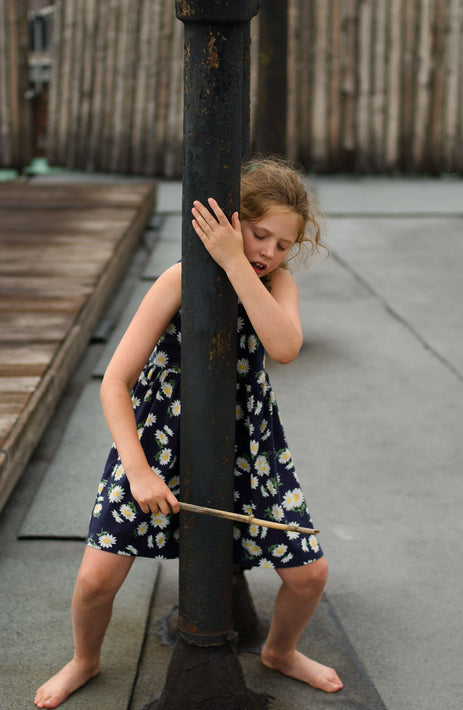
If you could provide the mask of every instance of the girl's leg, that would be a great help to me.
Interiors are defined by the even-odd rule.
[[[55,708],[67,699],[69,695],[83,685],[98,673],[100,653],[105,633],[111,617],[114,598],[129,571],[133,561],[133,557],[122,556],[88,547],[86,547],[76,582],[72,603],[72,615],[74,638],[74,656],[70,662],[38,689],[34,702],[38,708]]]
[[[299,567],[277,569],[282,583],[276,599],[273,620],[261,655],[263,663],[267,666],[289,676],[305,682],[316,688],[329,692],[335,692],[342,688],[342,683],[334,670],[308,658],[296,650],[298,639],[317,607],[322,596],[327,577],[328,568],[324,557],[309,564]]]

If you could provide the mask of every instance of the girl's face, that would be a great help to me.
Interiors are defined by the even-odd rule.
[[[241,221],[241,228],[243,239],[244,252],[256,273],[261,277],[269,274],[280,266],[297,240],[300,228],[300,217],[295,212],[278,210],[267,214],[257,222]]]

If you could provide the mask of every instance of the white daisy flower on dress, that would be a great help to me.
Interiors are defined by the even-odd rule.
[[[120,523],[124,522],[122,518],[116,510],[112,510],[111,513],[116,523]]]
[[[132,522],[136,517],[135,509],[133,504],[129,503],[130,504],[124,504],[120,507],[119,511],[122,517],[130,522]]]
[[[249,360],[246,358],[242,358],[237,361],[237,368],[238,374],[243,376],[249,373]]]
[[[278,461],[283,464],[288,464],[288,462],[291,462],[291,455],[289,449],[286,448],[279,453]]]
[[[259,560],[259,565],[257,566],[264,568],[274,568],[274,564],[270,561],[265,558],[261,558],[263,559]]]
[[[133,395],[132,394],[131,399],[132,405],[135,410],[138,406],[140,406],[141,400],[137,397]]]
[[[311,535],[309,538],[309,544],[312,550],[316,553],[318,552],[320,548],[317,537],[315,535]]]
[[[156,421],[156,415],[149,413],[145,421],[145,426],[148,427],[152,426]]]
[[[235,490],[234,493],[234,502],[238,501],[240,497],[240,495],[239,491]]]
[[[256,403],[254,413],[256,416],[260,415],[261,412],[263,407],[263,403],[262,400],[258,400]],[[262,430],[262,426],[261,424],[259,428]]]
[[[249,526],[249,534],[254,538],[258,536],[260,530],[258,525],[253,524]]]
[[[164,430],[169,437],[173,436],[173,431],[168,425],[164,425]]]
[[[267,482],[267,487],[269,492],[272,496],[276,495],[277,491],[277,488],[273,479],[269,479]]]
[[[250,452],[252,456],[257,456],[259,449],[259,442],[255,440],[250,440]]]
[[[239,345],[240,349],[244,350],[246,346],[246,336],[244,335],[243,334],[240,338],[240,340]]]
[[[98,494],[101,494],[105,487],[107,483],[107,480],[105,479],[100,482],[98,488]]]
[[[134,555],[138,555],[138,551],[135,547],[131,545],[127,545],[126,548],[127,552],[130,554]]]
[[[161,530],[168,526],[169,522],[169,516],[165,515],[160,512],[156,513],[156,514],[152,513],[150,517],[150,522],[153,527],[157,527],[161,529]]]
[[[283,557],[286,553],[288,549],[287,545],[283,544],[279,544],[270,549],[272,550],[272,555],[276,557]]]
[[[262,549],[254,540],[245,538],[241,543],[244,549],[252,556],[256,557],[262,554]]]
[[[102,510],[102,506],[101,503],[98,503],[94,506],[93,511],[93,516],[95,517],[99,517],[99,514],[100,516]]]
[[[271,513],[273,518],[276,522],[281,522],[284,518],[284,512],[282,508],[279,504],[274,504],[271,509]]]
[[[149,535],[147,539],[147,544],[148,548],[152,549],[154,547],[153,536],[151,535]]]
[[[264,498],[269,496],[269,494],[265,486],[263,485],[261,485],[260,492],[262,497]]]
[[[131,557],[130,553],[124,550],[118,550],[117,553],[118,555],[123,556]]]
[[[254,353],[259,345],[259,341],[256,335],[255,334],[251,334],[248,339],[248,344],[249,352]]]
[[[175,324],[171,322],[168,325],[165,332],[170,335],[171,335],[175,334],[177,329],[176,328]]]
[[[239,332],[243,329],[244,325],[244,320],[241,316],[237,318],[237,332]]]
[[[105,548],[109,548],[113,546],[116,542],[116,537],[113,535],[105,532],[98,535],[98,541],[101,547]]]
[[[254,395],[250,395],[247,400],[247,411],[251,414],[254,408],[254,402],[255,400]]]
[[[300,488],[295,488],[297,489],[287,491],[283,498],[283,507],[287,510],[293,510],[298,508],[302,505],[304,501],[302,492]]]
[[[162,351],[157,351],[154,358],[153,359],[153,364],[158,367],[161,368],[165,368],[168,362],[168,357],[166,353]]]
[[[241,469],[246,472],[250,472],[251,471],[251,467],[249,462],[243,457],[238,457],[236,460],[236,465]]]
[[[170,413],[171,411],[172,416],[180,416],[181,410],[181,404],[180,400],[175,400],[172,404],[170,408]]]
[[[243,514],[248,515],[253,515],[253,506],[248,504],[243,504],[242,509]]]
[[[258,486],[258,478],[251,474],[250,479],[250,483],[251,489],[256,489]]]
[[[268,475],[270,471],[270,466],[266,456],[262,455],[259,455],[256,459],[255,464],[255,468],[261,476],[262,475]]]
[[[235,540],[239,540],[241,537],[241,533],[240,529],[236,526],[233,526],[233,536]]]
[[[300,537],[300,533],[296,531],[292,531],[288,530],[286,533],[287,538],[290,540],[298,539]],[[297,525],[297,523],[293,523],[296,525]]]
[[[155,539],[156,543],[159,548],[161,548],[166,544],[167,540],[165,533],[161,532],[160,532],[156,535]]]
[[[240,403],[237,403],[236,406],[236,419],[237,421],[242,419],[243,417],[243,410]]]
[[[179,487],[180,483],[180,479],[179,476],[174,476],[176,477],[171,478],[168,484],[169,489],[172,490],[173,490]]]
[[[293,559],[293,555],[292,553],[288,553],[282,560],[282,564],[283,562],[285,564],[289,562]]]
[[[161,388],[166,397],[170,398],[172,395],[173,391],[173,387],[171,382],[166,382],[161,385]]]
[[[144,521],[140,523],[137,528],[137,534],[140,536],[144,536],[148,531],[148,525],[146,521]]]
[[[125,473],[124,469],[121,463],[118,466],[117,464],[113,472],[112,477],[117,481],[124,477]]]
[[[122,501],[125,495],[125,492],[122,486],[118,485],[113,485],[108,492],[108,500],[112,503],[118,503]]]
[[[155,435],[156,439],[158,440],[160,444],[164,445],[168,443],[168,438],[165,433],[165,432],[161,430],[156,430]]]
[[[255,428],[251,421],[249,417],[247,417],[245,421],[245,426],[247,429],[250,437],[253,433]]]
[[[169,464],[170,460],[171,460],[172,452],[170,448],[165,448],[160,451],[160,452],[158,456],[158,459],[161,465],[165,466]]]

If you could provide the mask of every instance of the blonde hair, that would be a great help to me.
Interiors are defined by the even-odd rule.
[[[291,163],[280,157],[256,157],[243,164],[240,187],[240,219],[254,223],[281,207],[297,214],[300,219],[300,227],[295,244],[284,264],[287,268],[288,262],[302,255],[303,264],[309,258],[328,251],[322,240],[323,215],[316,198],[303,182],[301,172]]]

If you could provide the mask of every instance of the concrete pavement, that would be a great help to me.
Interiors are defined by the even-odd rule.
[[[331,569],[325,598],[302,639],[301,649],[338,668],[346,687],[334,696],[321,693],[263,668],[256,654],[240,655],[248,688],[273,695],[272,710],[333,708],[337,710],[450,710],[463,704],[461,587],[463,582],[462,539],[463,306],[461,273],[463,265],[463,180],[315,178],[314,184],[327,215],[330,258],[296,274],[300,290],[305,344],[297,361],[287,366],[268,365],[295,462]],[[0,519],[1,710],[31,709],[35,688],[67,660],[71,646],[69,605],[90,509],[109,440],[100,410],[97,393],[101,375],[118,338],[154,277],[180,256],[181,185],[177,182],[160,182],[157,211],[122,285],[73,378],[51,424]],[[64,705],[71,710],[123,708],[138,710],[161,693],[172,648],[163,645],[157,628],[177,598],[177,564],[138,560],[120,594],[104,650],[103,673]],[[258,570],[246,575],[259,613],[270,616],[278,579],[272,571]]]

